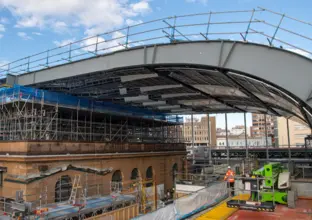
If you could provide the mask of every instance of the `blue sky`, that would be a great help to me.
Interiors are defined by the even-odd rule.
[[[4,0],[0,0],[0,63],[6,62],[61,45],[65,42],[68,42],[92,35],[139,22],[146,21],[169,16],[212,11],[243,10],[247,10],[260,6],[310,22],[311,18],[312,1],[306,0],[225,0],[104,0],[94,0],[90,1],[84,0]],[[230,19],[248,20],[250,15],[231,15]],[[307,35],[312,34],[309,30],[293,25],[293,28],[298,28],[298,31]],[[278,23],[278,17],[271,15],[267,15],[265,19],[270,19],[274,24]],[[302,47],[312,47],[311,42],[307,46],[304,42],[296,41],[295,44]],[[266,28],[272,35],[275,29]],[[265,41],[265,38],[258,41]],[[201,19],[208,19],[204,17]]]
[[[14,60],[23,57],[74,41],[91,36],[130,25],[169,16],[216,11],[245,10],[250,10],[259,6],[303,20],[308,22],[312,22],[312,18],[311,14],[312,4],[312,0],[214,0],[0,0],[0,65]],[[278,37],[291,43],[296,46],[312,51],[312,42],[301,39],[279,31]],[[295,31],[301,33],[307,36],[312,36],[312,28],[305,25],[284,20],[282,24]],[[214,21],[223,21],[246,20],[250,19],[250,14],[232,14],[225,17],[217,16],[213,17]],[[243,32],[246,28],[246,24],[234,26],[212,27],[212,32],[233,31],[237,29]],[[264,19],[274,24],[279,22],[280,17],[270,14],[259,13],[254,17],[258,19]],[[243,116],[229,115],[229,127],[243,123]],[[208,16],[197,18],[181,19],[176,22],[181,24],[185,22],[207,22]],[[205,32],[206,27],[193,28],[189,27],[184,29],[179,29],[184,33]],[[252,24],[252,28],[258,28],[268,34],[273,35],[275,29],[265,26],[259,26]],[[252,35],[248,39],[257,43],[267,43],[266,38]],[[239,35],[231,35],[224,37],[228,39],[242,39]],[[222,126],[224,115],[218,115],[220,126]],[[292,50],[307,56],[311,56],[304,52],[293,49]],[[248,125],[251,123],[250,115],[248,115]],[[136,41],[134,37],[131,41]],[[214,36],[217,38],[221,36]]]

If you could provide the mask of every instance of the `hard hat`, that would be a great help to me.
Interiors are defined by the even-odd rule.
[[[228,166],[228,169],[231,169],[231,166]]]

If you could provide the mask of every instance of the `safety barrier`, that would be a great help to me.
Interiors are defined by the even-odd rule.
[[[310,57],[312,53],[312,48],[305,49],[298,46],[297,42],[301,42],[305,46],[311,44],[312,38],[299,32],[309,32],[301,30],[312,26],[309,22],[302,21],[284,14],[279,13],[263,8],[249,10],[209,12],[166,17],[122,28],[109,32],[89,37],[73,42],[13,61],[7,64],[0,66],[0,75],[13,74],[17,75],[52,67],[117,51],[150,44],[173,43],[183,41],[187,42],[192,41],[222,39],[266,44],[299,53]]]
[[[227,185],[226,182],[216,182],[205,188],[195,192],[189,194],[174,200],[173,204],[168,205],[153,212],[134,218],[140,220],[168,220],[185,219],[203,210],[215,205],[227,197],[228,195]]]

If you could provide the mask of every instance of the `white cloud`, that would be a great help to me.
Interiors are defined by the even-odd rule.
[[[60,41],[53,41],[53,42],[57,47],[61,47],[67,45],[76,41],[76,39],[74,38],[70,39],[68,39]]]
[[[126,24],[127,26],[131,26],[143,23],[143,21],[142,20],[138,20],[126,19]]]
[[[3,36],[3,34],[0,34],[0,40]]]
[[[55,21],[57,22],[53,22],[53,24],[51,24],[52,29],[56,32],[59,33],[69,32],[68,31],[68,27],[66,23],[62,21]]]
[[[131,10],[132,9],[134,13],[146,13],[151,11],[151,9],[148,2],[146,1],[141,1],[130,5]]]
[[[96,48],[96,42],[98,42],[98,46],[97,47],[98,53],[105,53],[112,52],[126,48],[125,47],[125,41],[126,39],[124,34],[120,32],[117,31],[112,34],[110,39],[105,40],[104,37],[98,37],[98,40],[96,37],[90,38],[82,42],[81,41],[81,46],[85,48],[82,49],[85,51],[91,52],[95,52]]]
[[[200,3],[206,5],[207,5],[208,1],[209,0],[184,0],[188,3]]]
[[[28,40],[33,39],[31,37],[26,34],[28,33],[22,32],[18,32],[17,35],[23,39],[26,40]]]
[[[0,24],[0,32],[5,32],[5,28],[3,24]]]
[[[58,31],[62,28],[80,27],[84,28],[86,34],[96,34],[108,31],[120,26],[124,25],[127,18],[132,18],[147,13],[151,11],[150,5],[148,0],[140,0],[137,2],[132,4],[127,0],[92,0],[92,3],[88,2],[85,0],[31,0],[0,0],[0,7],[4,7],[8,9],[17,20],[16,26],[22,28],[34,27],[45,28],[51,28],[56,31]]]
[[[34,27],[38,27],[42,28],[44,25],[44,21],[39,18],[38,18],[34,16],[29,16],[31,17],[23,17],[19,20],[18,21],[16,25],[14,26],[19,27],[23,27],[27,28]]]
[[[41,36],[42,34],[43,33],[37,32],[32,32],[33,35]]]

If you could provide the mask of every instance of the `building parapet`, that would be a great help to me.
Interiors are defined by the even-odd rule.
[[[53,141],[26,141],[22,142],[16,141],[10,141],[6,142],[0,142],[0,155],[56,155],[79,154],[94,154],[117,153],[124,153],[147,152],[174,151],[185,151],[186,147],[184,143],[120,143],[108,142],[110,143],[102,142],[75,142]]]

